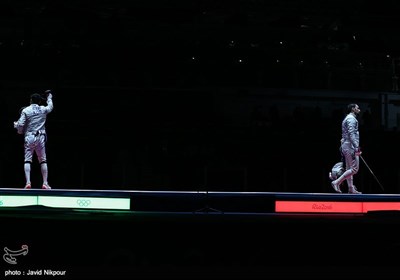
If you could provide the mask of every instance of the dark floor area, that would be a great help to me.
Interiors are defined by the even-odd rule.
[[[3,262],[2,266],[3,270],[40,270],[66,271],[67,275],[61,279],[80,278],[105,279],[114,278],[139,279],[143,278],[154,279],[230,279],[255,278],[259,279],[282,278],[300,279],[304,278],[333,279],[347,277],[359,279],[372,278],[394,278],[400,276],[396,268],[398,264],[397,255],[400,245],[397,229],[400,222],[400,216],[397,212],[379,213],[361,216],[337,216],[274,215],[203,213],[173,213],[147,212],[125,213],[55,211],[33,210],[13,216],[2,215],[1,219],[2,229],[1,246],[16,250],[27,244],[29,248],[28,254],[17,257],[18,264],[12,265]]]

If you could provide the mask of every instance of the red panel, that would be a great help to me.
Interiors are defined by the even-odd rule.
[[[311,213],[366,213],[369,211],[394,210],[400,210],[400,202],[350,202],[328,201],[275,201],[275,212],[288,212]]]

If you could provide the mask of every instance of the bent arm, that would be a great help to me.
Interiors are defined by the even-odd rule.
[[[22,111],[19,119],[17,119],[19,120],[14,122],[14,128],[18,129],[17,130],[18,135],[19,134],[23,134],[25,129],[23,128],[25,128],[26,120],[26,114]]]

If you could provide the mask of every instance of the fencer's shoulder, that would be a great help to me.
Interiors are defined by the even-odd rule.
[[[357,121],[357,119],[353,114],[349,113],[350,114],[346,115],[345,120],[348,121],[352,121],[350,122]]]
[[[31,111],[32,110],[31,106],[33,105],[28,105],[30,106],[27,106],[21,109],[21,112],[24,113]]]

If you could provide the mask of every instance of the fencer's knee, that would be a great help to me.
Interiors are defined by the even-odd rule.
[[[42,162],[41,160],[40,165],[45,164],[48,162],[45,160],[43,161]]]
[[[30,161],[26,161],[23,163],[28,164],[32,164],[32,162]]]

